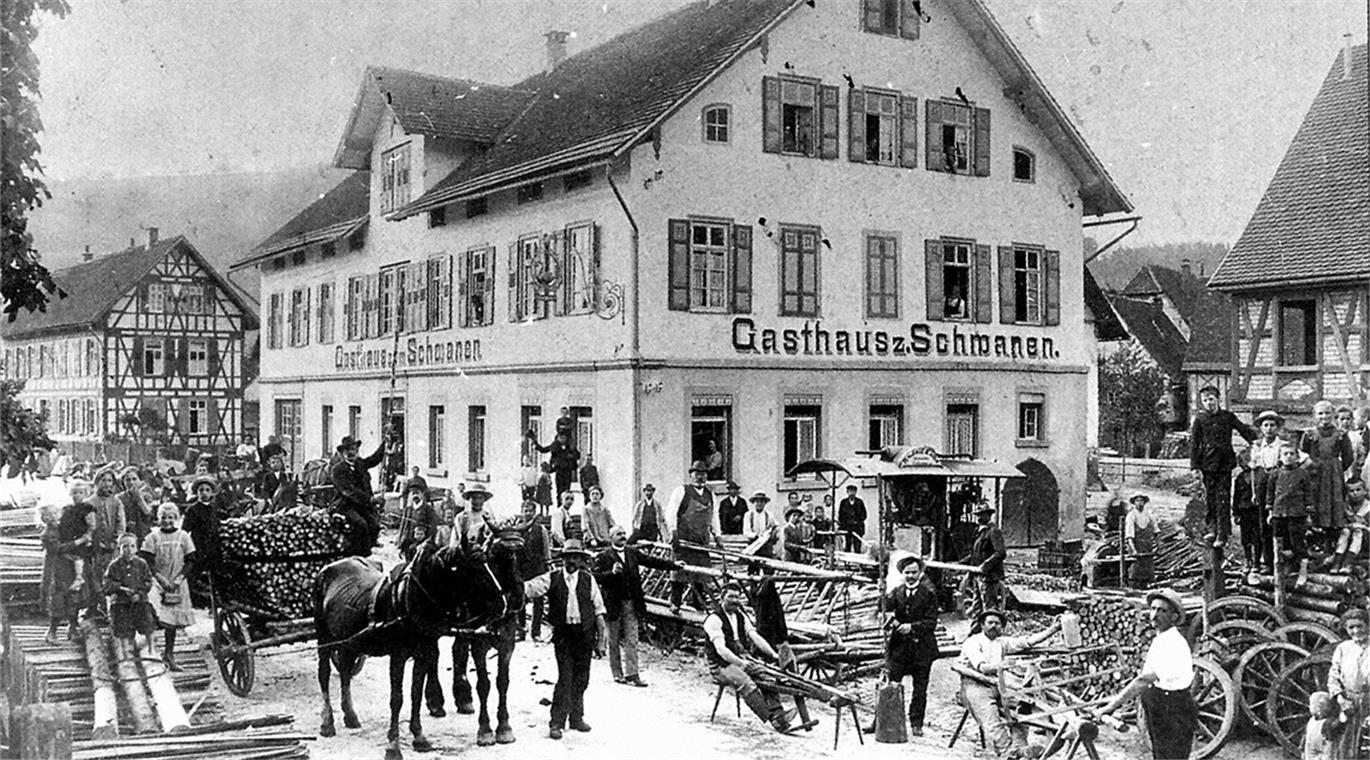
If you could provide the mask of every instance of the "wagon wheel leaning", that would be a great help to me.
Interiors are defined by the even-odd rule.
[[[1198,655],[1207,656],[1220,663],[1230,666],[1245,652],[1259,644],[1276,640],[1271,630],[1263,627],[1260,623],[1242,619],[1230,619],[1210,625],[1207,635],[1200,641]]]
[[[252,689],[255,678],[255,664],[250,646],[252,638],[245,620],[239,613],[224,609],[219,611],[215,617],[214,654],[224,681],[230,692],[239,697],[245,697]]]
[[[1322,652],[1290,665],[1281,671],[1270,687],[1266,703],[1266,721],[1274,737],[1285,750],[1295,757],[1300,755],[1305,727],[1310,717],[1309,696],[1314,692],[1325,688],[1330,670],[1331,652]]]
[[[1265,707],[1270,687],[1281,672],[1289,666],[1307,657],[1309,651],[1299,646],[1283,641],[1272,641],[1259,644],[1243,653],[1232,676],[1240,691],[1240,710],[1257,727],[1268,733],[1273,733],[1267,721]]]
[[[1219,665],[1205,658],[1194,658],[1194,680],[1190,688],[1197,706],[1198,715],[1191,760],[1200,760],[1213,756],[1228,738],[1235,724],[1240,698],[1236,684]]]
[[[1259,624],[1263,627],[1272,630],[1287,623],[1285,615],[1269,603],[1257,598],[1243,595],[1234,595],[1219,599],[1206,605],[1205,616],[1210,625],[1232,620],[1243,620]]]
[[[1338,634],[1326,625],[1309,621],[1295,621],[1279,627],[1273,632],[1275,636],[1304,649],[1311,653],[1315,653],[1326,646],[1333,646],[1342,640]]]

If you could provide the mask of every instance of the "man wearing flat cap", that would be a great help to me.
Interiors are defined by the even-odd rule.
[[[740,487],[735,481],[728,481],[726,485],[727,495],[719,501],[718,509],[721,531],[723,535],[741,535],[743,531],[743,521],[748,509],[747,501],[740,494]]]
[[[705,567],[711,566],[711,557],[708,552],[681,546],[682,542],[706,546],[715,545],[722,549],[721,531],[712,493],[707,484],[708,467],[703,460],[694,461],[689,470],[690,482],[674,489],[665,506],[668,518],[675,520],[674,540],[676,560],[686,565]],[[699,609],[703,609],[705,603],[698,587],[699,577],[678,569],[669,594],[672,610],[679,610],[687,586],[691,586],[693,599]]]
[[[635,504],[632,522],[632,532],[629,538],[629,543],[640,541],[659,541],[670,542],[672,537],[670,524],[667,518],[664,506],[655,497],[656,490],[652,483],[646,483],[642,489],[642,498]]]
[[[1190,757],[1198,710],[1190,689],[1194,676],[1192,652],[1187,641],[1179,629],[1186,617],[1179,594],[1169,589],[1157,589],[1147,595],[1150,618],[1156,634],[1149,646],[1140,674],[1100,710],[1103,715],[1111,714],[1135,697],[1140,697],[1145,710],[1147,732],[1151,740],[1153,757],[1157,760],[1185,760]]]
[[[1003,565],[1006,557],[1006,550],[1002,532],[998,526],[994,524],[995,508],[986,501],[980,501],[974,510],[978,526],[977,532],[969,554],[960,560],[960,564],[968,564],[978,567],[979,573],[968,573],[963,581],[963,591],[970,591],[973,600],[970,612],[973,617],[987,609],[1002,609],[1004,602],[1004,592],[1002,582],[1004,575]],[[972,634],[980,630],[978,621],[971,629]]]
[[[1008,657],[1028,650],[1046,641],[1060,629],[1059,620],[1035,635],[1015,637],[1001,635],[1006,621],[1004,613],[998,609],[987,609],[979,613],[976,622],[981,631],[966,638],[957,662],[962,674],[962,698],[983,732],[986,746],[994,751],[996,757],[1005,757],[1015,742],[1015,738],[1004,718],[997,685],[998,675]]]
[[[373,495],[372,481],[368,470],[380,463],[389,449],[383,442],[370,456],[359,458],[360,441],[349,435],[344,437],[337,447],[339,457],[331,471],[331,481],[336,493],[333,509],[348,521],[349,552],[358,556],[368,556],[378,540],[380,530],[379,507],[384,498],[382,494]]]
[[[892,616],[885,626],[889,632],[886,649],[886,676],[889,681],[900,684],[907,675],[912,681],[908,714],[911,735],[922,736],[926,707],[926,696],[932,664],[940,656],[935,631],[938,621],[939,605],[935,588],[925,576],[923,559],[910,554],[897,560],[896,569],[903,574],[904,582],[887,593],[887,602]]]

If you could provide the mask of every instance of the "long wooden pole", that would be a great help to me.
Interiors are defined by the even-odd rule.
[[[117,700],[114,690],[115,678],[101,631],[92,621],[86,621],[81,624],[81,629],[94,692],[94,706],[92,738],[99,739],[117,738],[119,734]]]
[[[160,726],[152,707],[151,701],[137,658],[137,650],[128,639],[114,638],[114,650],[116,654],[116,669],[119,677],[120,687],[125,696],[137,733],[155,733],[159,731]]]

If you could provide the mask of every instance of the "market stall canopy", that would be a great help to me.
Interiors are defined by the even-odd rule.
[[[859,456],[838,461],[826,459],[807,460],[796,465],[786,473],[791,477],[810,474],[824,476],[839,473],[858,479],[905,477],[930,477],[1024,478],[1024,474],[1015,467],[993,460],[943,458],[925,447],[886,447],[876,456]]]
[[[1027,476],[1014,466],[1004,464],[994,460],[960,460],[951,459],[943,461],[943,465],[952,469],[955,475],[966,477],[1002,478],[1023,478]]]

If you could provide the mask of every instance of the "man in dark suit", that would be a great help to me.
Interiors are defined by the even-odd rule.
[[[561,552],[563,567],[524,582],[525,596],[531,600],[546,596],[548,601],[547,620],[553,629],[552,638],[557,667],[557,678],[552,699],[548,738],[560,740],[566,725],[577,732],[587,732],[592,729],[584,720],[584,694],[589,682],[592,654],[604,654],[603,642],[606,637],[605,608],[599,585],[586,568],[591,555],[583,549],[580,539],[570,538],[564,543]]]
[[[637,650],[640,622],[646,614],[645,599],[639,566],[673,569],[674,563],[641,553],[634,547],[628,545],[624,526],[616,525],[609,532],[610,547],[601,551],[594,559],[591,569],[600,586],[604,600],[608,639],[608,659],[615,682],[640,687],[648,686],[639,676]]]
[[[723,535],[741,535],[743,531],[743,520],[748,508],[747,501],[740,496],[740,485],[730,480],[726,485],[727,495],[719,503],[718,512],[721,531]]]
[[[384,443],[366,458],[359,458],[360,441],[349,435],[344,437],[337,448],[340,457],[331,470],[331,481],[337,497],[332,509],[348,521],[349,552],[358,556],[368,556],[376,543],[380,532],[379,515],[379,505],[383,500],[383,495],[373,495],[371,477],[368,470],[380,463],[388,448]]]
[[[891,682],[900,683],[905,676],[911,676],[912,682],[909,709],[910,733],[915,736],[922,736],[926,704],[926,694],[932,665],[940,653],[935,634],[939,610],[936,591],[924,575],[924,564],[921,558],[912,555],[901,558],[895,568],[904,574],[904,583],[896,587],[886,595],[893,616],[887,624],[889,632],[886,657],[887,677]]]
[[[838,529],[847,533],[845,539],[847,551],[858,552],[862,551],[862,542],[866,528],[867,512],[865,502],[857,495],[857,486],[848,484],[846,491],[848,495],[838,504],[837,517]]]
[[[1201,477],[1205,493],[1205,539],[1217,547],[1225,545],[1231,529],[1231,498],[1232,472],[1236,465],[1236,459],[1232,444],[1232,435],[1235,431],[1249,443],[1256,439],[1257,433],[1228,410],[1220,409],[1219,389],[1210,385],[1200,389],[1199,396],[1202,409],[1195,417],[1190,430],[1190,454],[1191,468],[1197,476]]]

